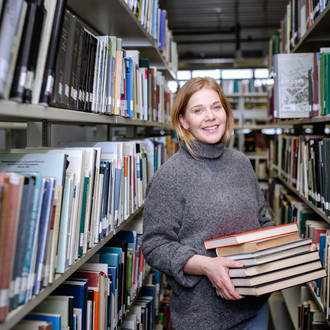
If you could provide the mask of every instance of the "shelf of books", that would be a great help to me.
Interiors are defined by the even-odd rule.
[[[297,222],[300,229],[300,237],[309,238],[317,245],[323,267],[329,275],[329,246],[330,224],[329,201],[329,181],[330,173],[329,154],[330,92],[329,88],[330,70],[329,64],[330,48],[330,39],[328,34],[330,7],[328,2],[317,1],[317,2],[301,2],[298,9],[297,2],[288,2],[286,14],[281,23],[281,27],[270,40],[269,65],[274,74],[274,87],[272,91],[271,105],[273,122],[280,125],[288,123],[292,125],[290,131],[280,135],[276,135],[270,140],[269,163],[271,174],[269,182],[268,200],[274,220],[278,224]],[[290,313],[295,329],[312,329],[306,322],[327,328],[330,326],[329,283],[328,277],[322,280],[309,282],[305,287],[309,294],[309,298],[299,292],[298,303],[287,303],[290,307]],[[288,300],[286,295],[283,300]]]
[[[78,139],[73,132],[69,142],[59,135],[55,148],[44,136],[48,134],[48,124],[65,124],[78,126],[134,127],[154,128],[170,131],[169,111],[173,97],[167,86],[166,80],[175,78],[177,67],[176,45],[167,26],[166,12],[160,9],[158,0],[142,1],[92,1],[58,0],[32,1],[14,0],[1,3],[0,52],[0,111],[1,125],[6,129],[27,129],[27,136],[37,141],[47,141],[43,146],[28,143],[28,148],[13,148],[0,155],[0,330],[36,327],[46,329],[90,329],[92,325],[100,329],[114,329],[132,322],[148,329],[154,328],[157,315],[161,309],[163,281],[161,273],[148,268],[141,253],[142,227],[141,211],[143,207],[146,187],[153,174],[178,148],[176,137],[168,134],[156,137],[142,136],[129,140],[130,133],[122,140],[111,141]],[[34,123],[41,123],[43,127],[40,131]]]

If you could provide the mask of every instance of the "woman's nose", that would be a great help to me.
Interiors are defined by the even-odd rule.
[[[207,109],[206,114],[207,121],[208,120],[213,120],[215,117],[213,112],[212,109]]]

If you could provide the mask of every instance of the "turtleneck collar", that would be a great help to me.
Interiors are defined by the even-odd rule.
[[[220,157],[223,152],[224,147],[224,143],[219,142],[215,144],[206,144],[199,141],[195,141],[192,145],[192,149],[195,154],[199,159],[201,158],[205,158],[214,159]],[[188,152],[189,152],[185,143],[182,143],[182,148]]]

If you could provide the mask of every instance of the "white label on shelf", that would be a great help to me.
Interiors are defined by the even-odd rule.
[[[15,291],[15,281],[13,280],[10,281],[9,292],[9,297],[14,297]]]
[[[28,277],[23,277],[22,279],[21,286],[21,290],[22,292],[26,292],[27,288]]]
[[[46,89],[45,93],[47,94],[52,92],[53,91],[53,87],[54,79],[52,75],[49,75],[47,80]]]
[[[283,111],[294,112],[296,109],[296,105],[294,104],[286,104],[288,105],[283,105]]]
[[[9,296],[9,290],[7,289],[3,289],[1,290],[0,291],[0,308],[6,307],[7,305],[8,300]]]
[[[25,88],[29,90],[32,89],[33,79],[34,79],[34,75],[33,71],[28,71],[26,77],[25,84]]]
[[[329,210],[329,202],[326,202],[325,205],[325,209],[328,210]]]
[[[17,295],[20,293],[21,287],[21,277],[17,277],[15,282],[14,289],[14,294]]]
[[[82,247],[84,244],[85,238],[84,237],[84,233],[81,233],[80,236],[80,246]]]
[[[68,85],[66,83],[65,86],[64,93],[66,97],[69,97],[69,91],[70,89]]]
[[[23,72],[21,72],[19,79],[18,87],[24,87],[25,85],[26,78],[27,76],[26,69],[25,67]]]

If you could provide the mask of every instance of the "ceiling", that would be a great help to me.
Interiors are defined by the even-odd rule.
[[[206,67],[258,67],[267,66],[267,58],[269,39],[280,26],[280,22],[284,17],[288,0],[160,0],[160,7],[168,11],[168,24],[178,45],[179,63],[179,69],[188,69]]]

